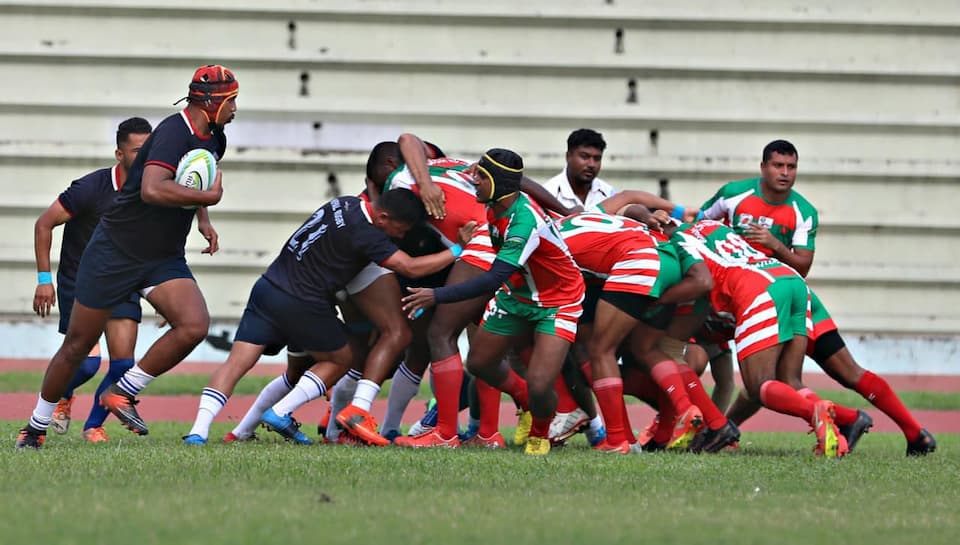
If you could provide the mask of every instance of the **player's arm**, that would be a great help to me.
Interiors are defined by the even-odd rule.
[[[50,314],[51,307],[56,304],[56,295],[51,275],[50,253],[52,245],[53,229],[69,221],[71,216],[58,198],[42,213],[35,223],[34,234],[34,241],[35,257],[38,275],[38,283],[35,293],[33,304],[33,309],[39,316],[44,317]]]
[[[454,251],[455,245],[452,249],[446,249],[440,252],[420,257],[413,257],[402,250],[398,250],[379,265],[391,270],[409,278],[419,278],[440,271],[454,262],[458,254]]]
[[[723,221],[728,218],[730,211],[729,204],[727,199],[730,192],[728,189],[729,184],[725,184],[709,199],[699,207],[704,218],[719,221]]]
[[[806,277],[808,274],[812,265],[814,257],[814,252],[810,250],[796,248],[792,250],[781,242],[778,247],[773,250],[774,256],[779,260],[795,269],[801,276]]]
[[[419,311],[433,306],[437,304],[458,302],[493,293],[519,269],[516,265],[496,258],[490,270],[458,284],[433,289],[429,288],[408,288],[411,294],[403,298],[403,309],[410,318],[416,318]]]
[[[401,250],[396,250],[385,260],[378,264],[383,267],[394,271],[409,278],[419,278],[439,271],[450,265],[459,257],[467,243],[473,236],[477,224],[471,221],[459,228],[458,233],[459,242],[451,248],[429,255],[417,257],[413,257]]]
[[[219,250],[218,238],[218,233],[212,225],[207,207],[200,207],[197,211],[198,230],[208,242],[208,247],[200,252],[212,255]]]
[[[583,208],[579,206],[569,208],[565,206],[553,195],[539,183],[523,175],[521,182],[521,190],[533,199],[538,205],[547,210],[566,216],[583,211]]]
[[[445,196],[441,188],[432,181],[427,163],[426,146],[420,138],[410,133],[403,133],[398,139],[399,148],[404,161],[414,179],[419,190],[419,195],[429,215],[441,219],[445,216]]]
[[[222,187],[221,182],[222,172],[219,168],[213,183],[207,191],[199,191],[179,185],[174,178],[174,171],[166,166],[148,162],[144,169],[141,187],[141,198],[145,203],[163,206],[211,206],[217,204],[222,196]]]
[[[709,294],[713,287],[713,279],[708,268],[703,262],[692,264],[688,269],[681,280],[664,291],[657,301],[662,304],[678,303],[696,300]]]
[[[624,190],[606,199],[600,203],[601,209],[609,214],[624,215],[628,217],[627,213],[632,205],[640,205],[649,210],[663,210],[676,219],[688,223],[695,221],[700,213],[699,209],[692,207],[687,207],[677,204],[646,191],[634,190]]]

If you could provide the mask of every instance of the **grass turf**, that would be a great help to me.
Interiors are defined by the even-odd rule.
[[[144,393],[148,395],[198,395],[210,378],[206,375],[167,374],[157,378]],[[908,392],[897,392],[901,399],[908,408],[923,410],[960,410],[960,392]],[[34,393],[38,391],[43,377],[41,372],[0,372],[0,393],[21,392]],[[821,397],[852,408],[871,408],[870,403],[857,393],[849,390],[816,390]],[[274,377],[262,376],[245,376],[238,384],[233,395],[256,395]],[[98,375],[76,391],[90,394],[94,393],[102,375]],[[423,381],[418,398],[425,399],[430,397],[428,381]],[[381,388],[379,397],[386,398],[389,394],[389,380]],[[627,397],[627,402],[640,402],[631,397]]]
[[[960,435],[939,435],[940,450],[929,458],[905,459],[902,435],[869,433],[851,457],[840,461],[817,459],[810,454],[813,438],[801,434],[745,433],[740,454],[701,455],[662,453],[633,456],[604,455],[587,450],[582,438],[544,458],[525,457],[520,451],[366,449],[336,446],[299,447],[279,442],[271,433],[258,443],[187,448],[178,443],[185,424],[151,423],[151,436],[139,438],[109,423],[113,442],[103,445],[84,445],[74,429],[67,437],[51,436],[44,451],[15,452],[11,447],[19,422],[0,422],[0,491],[0,533],[6,543],[233,543],[640,543],[798,543],[953,544],[960,526],[956,502],[960,479]],[[211,437],[221,437],[229,426],[217,424]]]

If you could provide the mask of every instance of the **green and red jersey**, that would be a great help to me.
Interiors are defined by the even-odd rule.
[[[557,228],[538,205],[521,192],[513,203],[503,214],[496,215],[491,207],[487,209],[487,217],[492,245],[497,253],[495,258],[520,268],[501,288],[521,302],[542,307],[557,307],[580,301],[585,290],[581,274]]]
[[[770,203],[764,197],[761,190],[762,178],[751,178],[725,184],[713,197],[704,203],[701,209],[707,219],[722,221],[733,229],[737,234],[742,236],[749,225],[754,223],[769,229],[774,236],[789,248],[815,250],[815,238],[818,226],[818,216],[816,208],[796,191],[791,191],[789,197],[783,203]],[[772,251],[768,248],[757,245],[755,247],[766,255],[772,255]]]

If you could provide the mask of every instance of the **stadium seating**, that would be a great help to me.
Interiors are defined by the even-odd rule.
[[[530,175],[543,181],[562,169],[567,133],[582,126],[601,130],[609,143],[601,176],[618,187],[660,191],[687,205],[701,204],[725,181],[757,175],[760,149],[770,140],[787,137],[801,150],[797,189],[819,208],[821,223],[811,280],[845,331],[951,334],[960,329],[960,220],[953,211],[960,200],[955,153],[960,147],[960,102],[956,101],[960,20],[955,1],[935,0],[923,4],[891,2],[739,2],[736,13],[716,2],[531,1],[527,2],[231,0],[73,1],[48,1],[0,4],[0,69],[9,83],[0,88],[0,283],[0,314],[29,315],[33,291],[32,222],[71,180],[112,161],[112,134],[118,121],[137,114],[158,122],[185,93],[186,80],[199,63],[220,62],[235,69],[241,85],[238,120],[228,130],[231,147],[224,161],[225,198],[211,213],[221,236],[222,253],[212,258],[198,255],[203,241],[194,233],[188,244],[189,258],[217,319],[238,319],[252,282],[306,215],[329,198],[332,174],[341,194],[360,190],[367,149],[406,130],[436,143],[450,154],[470,158],[493,146],[510,147],[524,155]]]

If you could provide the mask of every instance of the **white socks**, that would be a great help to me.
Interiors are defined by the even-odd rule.
[[[123,375],[117,384],[123,390],[131,395],[135,396],[155,378],[142,370],[137,363]]]
[[[306,371],[291,391],[283,398],[273,406],[273,411],[280,416],[288,415],[301,406],[312,400],[324,395],[326,391],[326,386],[321,378],[310,371]]]
[[[366,379],[361,379],[357,385],[356,391],[353,398],[352,405],[353,405],[368,412],[371,408],[373,400],[376,398],[380,390],[380,386],[374,382]]]
[[[49,427],[52,417],[52,415],[58,403],[59,402],[48,402],[38,395],[38,400],[28,424],[35,429],[41,431],[45,430]]]
[[[265,411],[279,401],[291,391],[292,387],[284,373],[266,385],[262,390],[250,408],[238,424],[231,432],[240,439],[247,439],[252,435],[259,424],[262,416]]]
[[[188,435],[197,435],[205,439],[208,438],[210,426],[215,418],[227,401],[226,395],[215,389],[206,387],[202,391],[198,411],[194,424]]]

